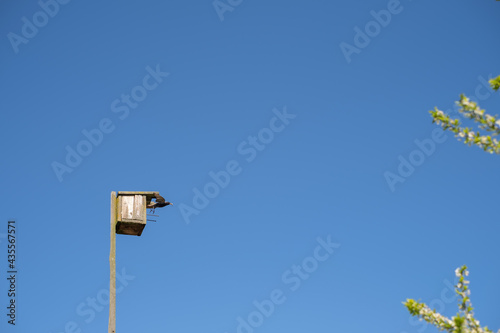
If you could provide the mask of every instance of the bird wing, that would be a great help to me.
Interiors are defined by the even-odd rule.
[[[160,195],[158,194],[160,193],[155,193],[156,202],[159,203],[165,203],[165,199]]]

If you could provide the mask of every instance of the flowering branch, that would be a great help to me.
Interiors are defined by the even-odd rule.
[[[459,279],[455,287],[455,291],[459,297],[459,313],[450,319],[436,312],[436,309],[432,310],[424,303],[410,299],[403,303],[407,308],[411,315],[419,317],[420,320],[423,320],[435,326],[441,331],[446,331],[452,333],[494,333],[487,327],[482,328],[479,321],[474,318],[473,309],[470,299],[470,291],[468,286],[469,282],[465,278],[469,273],[465,265],[456,269],[455,274]]]
[[[478,123],[479,128],[491,133],[491,135],[481,135],[480,131],[475,131],[468,127],[461,127],[460,119],[453,119],[437,108],[433,110],[429,111],[433,119],[433,123],[436,123],[442,126],[444,130],[451,130],[459,140],[464,139],[464,143],[470,145],[475,144],[487,152],[500,154],[500,142],[496,139],[491,137],[500,134],[500,119],[496,116],[485,114],[485,110],[481,109],[477,103],[470,101],[469,98],[462,94],[459,101],[455,103],[460,106],[459,112],[467,118],[471,119]],[[500,76],[489,80],[490,86],[497,92],[500,88]]]

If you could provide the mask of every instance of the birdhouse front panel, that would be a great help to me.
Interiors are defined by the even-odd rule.
[[[121,206],[119,202],[119,206],[121,207],[121,220],[141,220],[145,219],[146,215],[146,209],[145,211],[146,204],[146,200],[145,196],[141,195],[135,195],[133,196],[120,196],[119,199],[121,199]]]
[[[119,193],[118,199],[116,232],[119,234],[135,235],[140,236],[146,224],[146,195],[120,195]]]

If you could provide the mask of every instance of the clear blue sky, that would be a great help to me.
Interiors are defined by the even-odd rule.
[[[1,167],[0,270],[1,332],[106,332],[108,319],[107,292],[109,281],[109,211],[110,191],[158,191],[176,206],[160,209],[158,223],[148,223],[141,237],[117,236],[117,266],[121,276],[117,301],[117,332],[255,333],[278,332],[372,332],[417,333],[437,331],[412,320],[401,302],[410,297],[431,303],[446,315],[454,315],[458,309],[448,289],[458,265],[469,265],[473,304],[481,323],[498,330],[500,223],[497,215],[500,158],[456,141],[451,135],[437,132],[427,111],[435,106],[450,110],[461,92],[477,98],[486,109],[496,114],[500,99],[482,84],[491,75],[499,75],[500,3],[492,0],[440,1],[221,1],[217,11],[211,1],[121,1],[119,5],[93,1],[4,1],[1,5],[0,145],[3,157]],[[7,219],[17,220],[17,326],[7,325]]]

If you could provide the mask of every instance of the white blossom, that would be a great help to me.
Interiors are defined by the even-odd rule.
[[[459,282],[456,284],[455,289],[461,300],[459,302],[459,307],[460,313],[450,319],[436,312],[436,310],[431,310],[426,304],[412,300],[408,300],[405,304],[411,313],[416,313],[420,320],[423,320],[435,326],[441,331],[445,330],[449,333],[455,333],[459,331],[463,333],[493,333],[490,329],[480,327],[480,322],[474,318],[470,301],[467,295],[470,295],[470,291],[466,286],[470,283],[463,277],[468,276],[469,272],[465,266],[455,269],[456,276],[459,277]],[[461,327],[457,327],[455,320],[459,321],[462,322]]]

